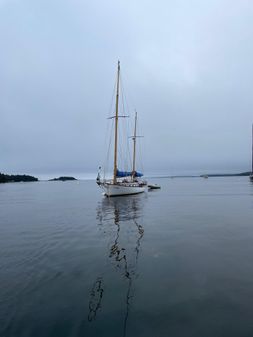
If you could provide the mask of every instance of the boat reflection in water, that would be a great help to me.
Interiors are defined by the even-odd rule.
[[[144,233],[143,222],[142,224],[143,207],[146,199],[146,195],[136,195],[136,196],[105,198],[100,201],[97,208],[97,219],[99,224],[99,228],[108,240],[107,260],[117,272],[126,282],[125,292],[124,315],[124,321],[122,322],[123,336],[126,336],[127,329],[127,323],[131,304],[133,300],[134,292],[133,285],[134,281],[137,276],[137,269],[141,243]],[[88,321],[92,321],[96,318],[99,311],[102,310],[102,303],[105,286],[107,286],[105,280],[107,271],[98,276],[91,289],[90,295]]]

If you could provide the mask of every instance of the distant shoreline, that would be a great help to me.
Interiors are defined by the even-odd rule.
[[[93,180],[96,178],[81,179],[77,179],[71,176],[61,176],[57,178],[47,179],[39,179],[36,177],[30,175],[22,174],[12,175],[0,173],[0,184],[3,183],[25,182],[35,182],[56,181],[68,181],[89,180]],[[174,178],[202,178],[223,177],[241,177],[248,176],[252,173],[250,172],[243,172],[239,173],[219,173],[211,174],[205,173],[207,174],[189,175],[147,175],[147,179],[155,179],[159,178],[160,179],[169,178],[173,179]]]
[[[243,173],[239,173],[225,174],[227,173],[219,174],[212,174],[200,175],[200,177],[206,177],[204,176],[211,177],[226,177],[241,176],[248,176],[252,173],[250,172],[241,172]]]
[[[147,177],[152,179],[157,178],[200,178],[219,177],[239,177],[248,176],[252,173],[250,172],[242,172],[240,173],[225,173],[209,174],[191,175],[172,175],[154,176]]]
[[[0,183],[6,183],[25,182],[35,182],[42,181],[44,180],[40,180],[36,177],[30,175],[22,174],[24,175],[17,174],[19,175],[12,175],[0,173]],[[67,176],[60,176],[60,177],[47,180],[48,181],[76,181],[77,179],[73,177]]]

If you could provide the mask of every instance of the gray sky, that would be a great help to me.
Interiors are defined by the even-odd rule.
[[[250,169],[251,151],[251,124],[253,120],[253,1],[249,0],[155,0],[101,1],[69,0],[0,0],[0,39],[1,43],[0,66],[0,171],[25,173],[72,172],[93,172],[104,159],[104,144],[108,111],[110,106],[115,77],[117,59],[121,60],[123,81],[130,107],[138,109],[142,133],[145,137],[142,142],[145,172],[165,172],[172,174],[189,170],[202,171],[241,171]]]

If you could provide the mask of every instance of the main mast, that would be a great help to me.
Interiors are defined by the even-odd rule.
[[[251,172],[253,175],[253,123],[252,126],[252,168]]]
[[[136,135],[137,119],[137,112],[135,112],[135,124],[134,129],[133,144],[133,161],[132,174],[133,180],[135,175],[135,171],[136,155]]]
[[[117,156],[118,138],[118,116],[119,98],[119,87],[120,69],[120,61],[118,61],[117,78],[116,98],[115,119],[115,132],[114,151],[114,168],[113,179],[113,183],[116,184],[117,180]]]

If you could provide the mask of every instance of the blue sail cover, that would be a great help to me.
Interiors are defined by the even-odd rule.
[[[133,174],[132,170],[131,172],[123,171],[119,171],[117,168],[117,172],[116,176],[119,177],[123,177],[132,176]],[[134,174],[135,177],[142,177],[143,175],[142,173],[135,171]]]

